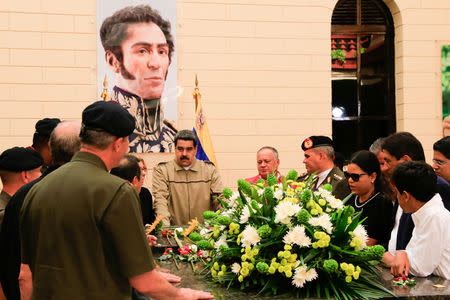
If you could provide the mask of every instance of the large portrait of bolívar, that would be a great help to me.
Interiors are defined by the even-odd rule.
[[[175,46],[176,28],[176,0],[152,1],[97,0],[98,40],[98,94],[104,101],[116,101],[129,111],[136,121],[136,128],[130,137],[130,152],[135,153],[168,152],[174,152],[174,137],[177,131],[175,123],[177,118],[177,74]]]

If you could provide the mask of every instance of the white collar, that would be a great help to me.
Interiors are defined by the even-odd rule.
[[[415,226],[419,226],[418,225],[423,218],[429,213],[429,211],[433,209],[433,207],[440,206],[442,206],[442,209],[444,209],[442,199],[438,192],[434,196],[419,209],[416,212],[412,213],[412,216]]]
[[[326,170],[316,175],[318,178],[317,185],[315,186],[320,186],[331,171],[332,169],[333,168]]]

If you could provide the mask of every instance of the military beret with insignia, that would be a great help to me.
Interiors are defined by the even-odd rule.
[[[56,126],[61,122],[61,120],[57,118],[45,118],[43,119],[38,121],[35,126],[35,134],[45,137],[49,138],[51,133]]]
[[[4,170],[14,172],[18,172],[30,170],[35,169],[43,165],[44,162],[42,156],[38,152],[34,150],[29,148],[19,147],[14,147],[4,151],[0,156],[0,170]]]
[[[86,128],[91,129],[103,130],[117,137],[125,137],[130,135],[135,130],[135,120],[131,114],[117,102],[113,101],[97,101],[85,108],[82,114],[82,123]]]
[[[329,146],[333,147],[333,143],[331,139],[329,137],[323,136],[310,136],[309,138],[305,139],[302,143],[302,149],[305,151],[309,149],[310,149],[322,146]]]

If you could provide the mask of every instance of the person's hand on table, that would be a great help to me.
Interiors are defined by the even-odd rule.
[[[211,294],[207,292],[196,290],[191,289],[187,288],[181,288],[180,291],[181,296],[180,299],[187,300],[206,299],[214,299],[214,296]]]
[[[162,277],[166,279],[168,281],[172,283],[180,283],[181,281],[181,277],[178,276],[171,273],[167,269],[167,272],[166,273],[166,269],[160,270],[160,268],[159,268],[157,269],[156,269]]]
[[[147,235],[147,239],[150,246],[151,247],[155,246],[157,243],[157,237],[156,237],[152,235]]]
[[[391,273],[395,276],[408,276],[410,266],[407,254],[405,251],[397,251],[394,257],[394,259],[391,265]]]

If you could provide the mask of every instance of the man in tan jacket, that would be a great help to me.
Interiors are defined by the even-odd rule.
[[[191,219],[196,218],[201,222],[203,219],[203,211],[208,210],[213,210],[218,204],[217,197],[222,191],[222,183],[219,175],[213,163],[197,160],[195,157],[197,150],[197,140],[193,131],[187,130],[181,130],[176,135],[174,140],[175,146],[175,159],[167,162],[161,162],[153,169],[153,176],[152,189],[156,214],[162,216],[165,225],[186,225]]]

